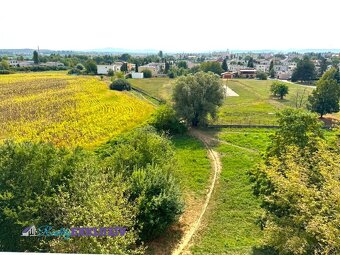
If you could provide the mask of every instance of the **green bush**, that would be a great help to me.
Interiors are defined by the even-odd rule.
[[[150,69],[145,69],[141,72],[143,73],[143,77],[146,78],[151,78],[152,77],[152,73]]]
[[[56,148],[49,144],[19,143],[7,142],[0,147],[0,251],[36,251],[89,253],[140,254],[144,250],[136,245],[138,237],[133,228],[136,224],[136,217],[137,209],[133,204],[129,203],[127,195],[129,186],[118,176],[109,176],[106,169],[102,168],[97,156],[78,149],[72,152]],[[81,226],[96,227],[124,226],[130,229],[123,238],[72,238],[68,241],[61,238],[26,238],[20,237],[21,230],[33,223],[37,227],[49,225],[55,230],[62,228],[77,227]]]
[[[141,230],[140,237],[144,240],[149,240],[160,235],[172,224],[177,220],[183,211],[183,204],[181,198],[180,191],[176,182],[172,175],[157,165],[148,165],[146,168],[137,170],[132,173],[131,180],[131,199],[137,203],[139,210],[137,217],[137,221]]]
[[[182,134],[186,132],[187,128],[183,122],[182,124],[178,118],[177,119],[176,113],[172,107],[168,105],[161,105],[154,114],[149,123],[150,125],[154,126],[157,130],[158,131],[165,131],[166,133],[175,134]]]
[[[113,90],[123,91],[126,90],[130,91],[131,89],[131,85],[127,80],[123,79],[118,79],[114,81],[110,84],[110,89]]]
[[[258,73],[257,71],[256,77],[257,79],[262,80],[267,80],[267,74],[263,72],[259,71]]]

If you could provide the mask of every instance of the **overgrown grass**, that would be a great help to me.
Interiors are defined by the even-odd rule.
[[[211,167],[207,152],[203,144],[199,141],[187,135],[181,136],[176,136],[172,138],[173,143],[175,147],[176,153],[177,158],[179,163],[179,167],[175,173],[175,175],[179,181],[184,193],[188,193],[197,197],[204,195],[208,184],[209,178],[211,171]]]
[[[248,170],[254,168],[261,159],[260,153],[267,145],[269,141],[269,134],[273,131],[262,129],[223,129],[216,135],[222,140],[245,148],[240,148],[230,145],[221,143],[215,148],[221,154],[223,167],[221,175],[204,219],[203,226],[196,237],[195,237],[190,251],[194,254],[269,254],[259,248],[263,237],[262,232],[256,224],[256,221],[261,214],[260,202],[252,193],[251,185],[247,173]],[[258,151],[249,151],[249,149],[253,149]]]

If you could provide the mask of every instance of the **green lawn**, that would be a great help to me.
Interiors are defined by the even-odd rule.
[[[197,199],[206,194],[206,189],[208,185],[209,179],[211,172],[211,167],[207,152],[203,144],[199,141],[187,135],[177,136],[172,139],[176,152],[176,156],[178,160],[179,164],[178,170],[175,174],[180,183],[184,193],[196,196]]]
[[[222,159],[223,169],[206,215],[203,221],[203,226],[194,239],[191,248],[192,254],[270,254],[258,248],[261,245],[262,233],[256,223],[257,218],[261,215],[260,201],[253,195],[251,185],[248,178],[247,171],[255,167],[257,163],[261,160],[261,153],[269,143],[269,135],[274,131],[263,129],[223,129],[215,134],[221,140],[238,146],[220,143],[215,149],[221,154]],[[250,152],[249,148],[255,150]]]
[[[279,100],[270,96],[270,87],[273,81],[267,80],[263,81],[259,80],[243,79],[237,79],[233,80],[229,80],[224,82],[240,96],[238,97],[227,97],[223,106],[219,109],[218,118],[213,124],[246,124],[269,125],[276,124],[277,119],[275,113],[281,109],[288,106],[296,106],[296,101],[297,93],[306,95],[304,96],[305,100],[312,90],[312,88],[304,87],[290,83],[286,83],[289,87],[289,93],[284,100]],[[305,103],[303,103],[303,107],[305,107]]]
[[[147,78],[145,79],[131,79],[129,80],[133,86],[137,87],[158,98],[166,100],[170,100],[171,99],[172,89],[174,83],[174,79],[164,78]]]

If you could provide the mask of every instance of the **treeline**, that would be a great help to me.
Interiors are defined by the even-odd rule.
[[[178,167],[171,142],[163,135],[158,135],[153,127],[145,126],[108,142],[92,152],[79,148],[72,150],[57,148],[50,144],[26,142],[20,143],[9,141],[0,146],[0,251],[28,251],[78,253],[142,254],[145,249],[144,242],[152,239],[160,235],[172,224],[176,221],[183,211],[183,204],[179,187],[172,173],[174,168]],[[54,230],[73,227],[126,227],[128,232],[123,236],[109,237],[73,237],[67,240],[61,237],[34,237],[26,238],[20,236],[21,230],[33,224],[38,227],[47,225],[52,226]]]

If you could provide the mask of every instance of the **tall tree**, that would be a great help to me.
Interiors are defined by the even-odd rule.
[[[223,62],[222,63],[222,68],[224,71],[228,71],[227,58],[224,58]]]
[[[221,80],[219,76],[211,73],[198,72],[197,74],[180,77],[176,83],[173,94],[173,96],[175,103],[174,108],[177,112],[178,116],[186,120],[188,124],[193,126],[204,125],[207,121],[208,114],[214,119],[216,116],[218,106],[222,105],[224,98],[224,91]]]
[[[317,83],[317,87],[312,93],[312,94],[308,99],[309,102],[308,107],[311,111],[319,113],[321,118],[322,118],[324,114],[337,112],[339,111],[340,89],[340,83],[338,83],[339,70],[333,67],[325,73]]]
[[[297,66],[292,75],[292,81],[298,81],[298,80],[302,81],[306,81],[308,82],[314,79],[315,79],[316,75],[315,65],[314,64],[307,55],[303,59],[298,61]]]
[[[33,53],[33,58],[34,64],[38,64],[39,63],[39,59],[38,52],[35,50]]]
[[[271,60],[269,68],[269,72],[270,78],[274,78],[275,76],[274,62],[275,61]]]
[[[254,68],[254,59],[251,57],[250,57],[247,64],[247,67],[252,68]]]
[[[158,53],[158,55],[162,60],[163,56],[163,51],[161,49]]]

